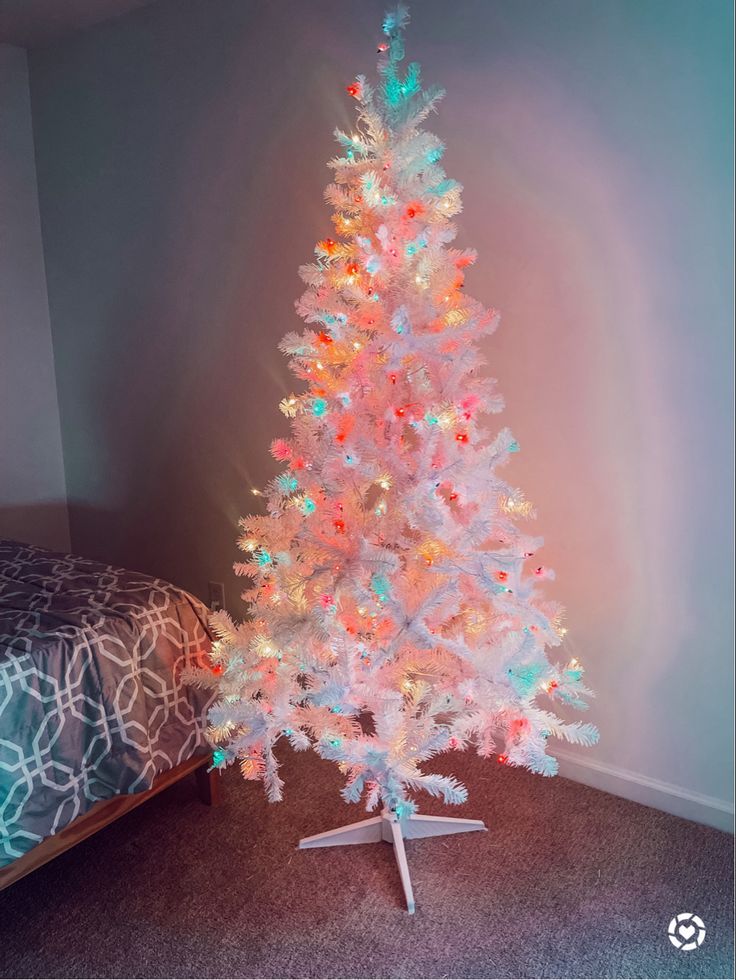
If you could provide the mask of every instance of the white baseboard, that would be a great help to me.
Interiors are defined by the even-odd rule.
[[[734,833],[734,807],[731,803],[633,772],[593,760],[582,759],[567,752],[554,749],[553,754],[559,759],[561,776],[654,808],[728,832]]]

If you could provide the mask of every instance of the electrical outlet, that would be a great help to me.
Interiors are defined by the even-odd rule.
[[[218,611],[224,609],[225,605],[224,583],[210,582],[208,583],[209,593],[209,606],[212,611]]]

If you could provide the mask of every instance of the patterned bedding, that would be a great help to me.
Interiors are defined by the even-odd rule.
[[[140,792],[150,787],[156,775],[207,749],[203,733],[208,696],[180,683],[182,667],[202,660],[210,646],[206,607],[190,595],[161,580],[75,557],[0,539],[0,867],[7,865],[102,800],[117,794]]]

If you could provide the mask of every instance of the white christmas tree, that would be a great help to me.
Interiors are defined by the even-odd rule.
[[[344,799],[378,807],[403,826],[415,816],[414,794],[421,789],[452,804],[464,802],[468,791],[454,778],[425,771],[424,764],[438,753],[475,746],[480,755],[551,776],[558,764],[547,752],[550,735],[588,746],[598,738],[594,725],[565,722],[550,709],[554,702],[585,708],[581,666],[574,660],[561,666],[547,659],[546,648],[559,645],[564,632],[561,606],[543,598],[539,585],[553,573],[533,558],[543,541],[519,530],[514,522],[533,516],[531,504],[498,474],[518,446],[508,428],[490,434],[483,419],[504,407],[493,380],[484,375],[478,341],[494,331],[499,315],[464,294],[464,269],[475,261],[475,251],[452,249],[463,188],[442,170],[443,142],[420,126],[444,94],[438,87],[422,87],[417,63],[400,72],[408,13],[401,4],[384,20],[377,89],[360,76],[346,89],[360,107],[354,132],[335,132],[343,154],[328,163],[335,175],[324,196],[334,209],[335,235],[316,244],[316,261],[299,270],[308,287],[296,306],[308,329],[287,335],[280,345],[306,390],[282,400],[281,409],[291,420],[291,438],[274,440],[270,451],[286,468],[267,488],[268,515],[244,518],[240,546],[249,556],[235,571],[251,580],[247,593],[251,618],[237,626],[224,611],[214,615],[213,669],[195,677],[220,695],[209,713],[217,767],[237,762],[245,778],[263,780],[271,802],[283,797],[275,746],[282,739],[337,763],[346,777]]]

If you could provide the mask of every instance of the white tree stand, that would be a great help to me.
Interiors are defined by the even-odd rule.
[[[299,849],[358,844],[384,841],[392,844],[399,871],[409,913],[415,913],[415,903],[404,844],[404,840],[488,830],[483,821],[413,814],[401,819],[394,813],[384,808],[380,815],[332,830],[301,839],[298,845]]]

